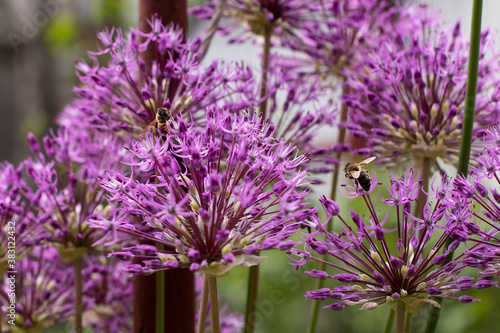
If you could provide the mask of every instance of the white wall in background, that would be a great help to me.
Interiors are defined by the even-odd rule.
[[[462,28],[464,32],[467,32],[467,37],[470,31],[471,16],[473,0],[412,0],[415,2],[426,3],[435,8],[443,13],[443,15],[449,24],[453,24],[460,19],[462,23]],[[483,0],[482,27],[483,29],[488,28],[493,29],[497,34],[500,30],[500,0]]]

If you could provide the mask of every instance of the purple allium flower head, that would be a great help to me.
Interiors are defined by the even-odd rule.
[[[312,18],[310,12],[316,12],[320,8],[321,0],[304,1],[298,0],[228,0],[222,16],[232,19],[229,21],[224,21],[218,28],[223,35],[236,34],[231,37],[229,43],[240,43],[256,36],[263,36],[268,29],[272,34],[278,38],[297,38],[297,30],[303,22],[307,22]],[[214,14],[217,4],[216,0],[205,1],[203,6],[191,8],[189,12],[201,19],[210,19]]]
[[[301,77],[319,77],[324,85],[331,87],[336,87],[336,79],[345,77],[344,70],[352,67],[362,59],[362,49],[366,52],[372,52],[379,47],[380,38],[390,38],[396,29],[403,33],[409,29],[408,23],[414,20],[407,20],[410,11],[408,6],[401,6],[397,4],[391,4],[387,1],[367,0],[318,0],[320,10],[315,6],[309,6],[309,14],[313,19],[302,22],[296,38],[284,40],[285,46],[299,52],[299,58],[287,58],[287,69]]]
[[[31,189],[22,177],[23,163],[16,168],[8,162],[0,163],[0,276],[2,276],[12,263],[15,267],[15,259],[22,259],[34,244],[40,244],[46,240],[41,232],[41,222],[34,217],[29,207],[37,204],[27,202],[24,198],[25,194],[33,194]]]
[[[332,171],[339,161],[329,157],[339,149],[338,145],[331,146],[331,143],[325,146],[318,138],[318,133],[322,128],[333,127],[338,112],[333,105],[332,99],[324,100],[324,93],[318,81],[311,81],[306,84],[284,68],[282,59],[271,54],[270,59],[271,64],[268,72],[270,111],[268,118],[273,123],[274,131],[273,136],[277,139],[297,146],[300,151],[308,153],[310,158],[308,171],[314,173],[324,173]]]
[[[137,223],[127,222],[121,218],[111,219],[93,219],[93,225],[108,232],[106,239],[112,237],[116,240],[116,230],[162,244],[163,249],[148,245],[141,245],[125,248],[120,252],[111,255],[138,259],[143,262],[142,273],[146,273],[180,267],[184,267],[214,275],[223,275],[231,268],[237,265],[247,266],[257,264],[261,258],[254,253],[268,249],[289,249],[296,243],[286,241],[315,210],[310,208],[305,215],[307,192],[304,188],[306,173],[302,168],[307,159],[304,155],[292,154],[294,148],[275,140],[269,130],[269,124],[262,125],[259,117],[244,114],[236,115],[214,108],[208,108],[206,114],[206,128],[193,127],[178,117],[178,128],[163,138],[147,133],[144,139],[132,142],[130,146],[130,164],[134,167],[155,171],[155,176],[147,181],[139,181],[115,171],[109,171],[101,184],[108,193],[108,198],[122,207],[124,217],[128,214],[137,217]],[[140,265],[134,265],[133,273],[141,273]]]
[[[138,134],[155,121],[157,112],[161,107],[166,107],[175,118],[179,113],[195,120],[204,120],[203,111],[206,106],[224,100],[225,106],[246,107],[259,104],[258,92],[252,84],[253,78],[251,71],[236,64],[225,65],[216,61],[203,67],[198,58],[200,39],[183,42],[182,33],[171,25],[163,26],[159,17],[153,17],[149,22],[152,32],[146,33],[132,28],[126,36],[120,28],[102,31],[98,36],[101,42],[98,52],[88,52],[92,65],[82,61],[76,64],[77,73],[82,85],[73,90],[80,96],[61,113],[58,122],[62,125],[96,129],[102,131],[114,131]],[[150,47],[155,47],[156,57],[148,67],[140,54]],[[230,101],[231,95],[238,95],[237,99]],[[100,59],[111,59],[104,65]]]
[[[57,250],[51,247],[37,247],[16,264],[17,273],[14,281],[16,293],[15,308],[16,317],[15,322],[16,327],[29,331],[40,331],[44,328],[50,326],[56,322],[70,321],[74,313],[74,280],[71,267],[64,264],[59,258]],[[10,291],[9,286],[12,281],[8,279],[12,274],[5,274],[0,281],[0,298],[2,305],[2,312],[7,313],[5,305],[10,303],[9,295]],[[88,309],[88,304],[83,303],[84,310]]]
[[[476,166],[471,166],[472,171],[470,176],[467,180],[462,176],[457,177],[453,183],[454,200],[457,204],[468,205],[470,208],[467,213],[457,216],[455,220],[463,225],[462,231],[468,233],[469,240],[477,242],[477,246],[468,248],[466,260],[481,270],[479,273],[500,275],[500,239],[498,235],[500,228],[500,179],[497,173],[500,168],[500,142],[498,138],[500,134],[500,127],[496,125],[486,131],[485,139],[483,144],[484,148],[474,160]],[[474,221],[482,222],[482,228],[476,225]]]
[[[435,203],[422,220],[411,215],[411,207],[417,198],[418,181],[411,171],[400,179],[392,177],[388,198],[381,198],[381,202],[388,207],[387,214],[379,214],[368,194],[362,195],[369,210],[369,216],[363,217],[351,210],[352,224],[345,217],[344,212],[337,215],[342,231],[329,233],[321,228],[316,234],[303,236],[306,244],[305,251],[294,249],[289,252],[297,267],[304,265],[309,260],[323,260],[313,254],[327,254],[330,258],[327,272],[317,271],[305,272],[316,278],[331,280],[336,280],[340,285],[331,289],[329,294],[324,290],[306,293],[306,297],[321,300],[328,298],[337,299],[336,303],[325,307],[331,309],[340,310],[346,307],[360,305],[362,309],[373,309],[384,303],[388,303],[390,307],[395,307],[397,302],[403,302],[407,312],[412,312],[422,305],[429,303],[437,307],[436,298],[459,299],[453,295],[461,290],[458,275],[467,265],[464,254],[457,256],[441,267],[450,251],[444,246],[447,240],[457,240],[462,243],[467,240],[454,236],[457,232],[466,234],[464,224],[455,218],[470,207],[449,206],[450,198],[441,199],[439,193],[430,193]],[[469,285],[468,288],[480,288],[484,284]],[[323,233],[327,237],[315,237]],[[447,183],[446,177],[442,182]]]
[[[350,108],[348,127],[353,135],[362,137],[367,141],[366,147],[358,152],[372,156],[377,156],[377,162],[382,163],[389,167],[411,161],[414,166],[420,168],[425,158],[429,158],[433,166],[437,158],[456,166],[460,144],[466,83],[468,46],[461,34],[458,23],[454,28],[446,32],[432,30],[423,25],[408,36],[402,34],[395,38],[387,39],[381,43],[376,52],[367,53],[362,64],[365,70],[354,69],[347,74],[349,90],[342,99]],[[480,139],[486,127],[499,121],[498,99],[491,96],[499,84],[496,56],[487,52],[491,51],[489,33],[483,32],[481,39],[481,60],[479,66],[478,90],[475,114],[474,139]]]
[[[133,331],[133,299],[132,280],[124,271],[126,264],[113,258],[109,259],[102,256],[95,256],[91,257],[86,257],[84,262],[86,267],[83,271],[83,277],[84,283],[83,288],[85,300],[93,305],[83,314],[84,327],[92,327],[94,332],[129,332]]]
[[[107,202],[99,189],[99,179],[108,168],[129,169],[121,164],[121,158],[124,154],[123,142],[112,133],[97,132],[91,133],[74,128],[61,127],[57,132],[45,137],[43,141],[44,153],[41,148],[33,150],[34,156],[26,159],[23,163],[25,174],[34,184],[34,191],[24,191],[25,201],[30,202],[28,218],[44,225],[43,235],[51,242],[58,244],[62,258],[69,262],[79,257],[103,236],[98,230],[88,227],[87,219],[97,214],[103,214],[107,216],[113,216],[116,212]]]

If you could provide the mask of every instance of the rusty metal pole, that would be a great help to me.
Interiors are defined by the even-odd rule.
[[[194,273],[186,269],[178,269],[165,272],[165,332],[174,333],[194,333],[195,327],[195,306]],[[135,276],[133,281],[134,289],[134,333],[148,333],[155,332],[156,312],[156,274],[148,276]],[[187,29],[188,25],[186,0],[139,0],[139,7],[140,18],[139,27],[142,31],[148,31],[149,27],[147,21],[151,19],[155,13],[161,18],[164,25],[172,22],[183,30],[185,40],[187,36]],[[151,66],[155,54],[152,47],[142,55],[147,65]]]

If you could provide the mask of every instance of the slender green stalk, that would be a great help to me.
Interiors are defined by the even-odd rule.
[[[322,304],[318,301],[314,301],[312,304],[309,317],[310,317],[309,325],[308,329],[308,333],[314,333],[316,329],[320,306]],[[330,194],[330,199],[335,200],[338,185],[339,175],[341,169],[339,165],[332,174],[332,184]],[[344,123],[347,121],[348,107],[342,103],[339,123]],[[345,142],[346,130],[345,128],[339,128],[338,131],[337,143],[342,144]],[[317,279],[316,290],[324,287],[325,280]],[[343,84],[342,90],[342,94],[348,93],[348,85]],[[328,223],[326,228],[327,232],[331,232],[333,227],[333,223]],[[324,271],[326,268],[326,264],[322,262],[319,269]],[[341,156],[341,152],[337,152],[335,158],[340,160]],[[327,261],[327,253],[323,257],[323,261]]]
[[[219,307],[218,306],[217,284],[216,277],[210,276],[208,276],[208,280],[210,299],[210,303],[212,323],[212,332],[215,333],[220,333]]]
[[[258,293],[258,289],[259,265],[249,267],[249,276],[247,290],[247,299],[245,317],[245,322],[244,333],[253,333],[255,328],[255,322],[256,302]]]
[[[422,186],[424,190],[418,192],[417,202],[415,206],[414,216],[418,218],[423,218],[423,210],[425,206],[427,197],[426,193],[428,193],[429,183],[430,178],[431,174],[431,159],[428,157],[424,157],[421,165],[419,169],[420,175],[423,181]]]
[[[405,307],[403,302],[398,300],[397,303],[397,308],[396,313],[397,311],[396,333],[404,333],[405,323],[405,315],[406,315],[405,311]]]
[[[82,260],[83,259],[79,258],[75,260],[74,259],[73,263],[75,278],[75,287],[76,291],[75,306],[75,333],[82,333],[83,329],[82,324],[83,304],[82,287]]]
[[[413,314],[407,313],[405,321],[405,324],[404,333],[410,333],[411,327],[412,318]]]
[[[267,93],[267,77],[269,65],[269,58],[271,45],[271,41],[272,31],[271,27],[266,27],[264,34],[264,44],[262,62],[262,76],[261,85],[260,98],[264,98]],[[260,110],[262,117],[263,123],[267,118],[267,98],[261,102],[260,106]]]
[[[156,333],[163,333],[165,330],[165,271],[160,271],[156,273]]]
[[[481,23],[483,0],[474,0],[473,4],[472,13],[468,69],[465,102],[464,117],[463,121],[460,152],[457,173],[466,176],[468,173],[468,166],[470,158],[474,118],[478,73],[481,33]],[[440,308],[431,306],[429,313],[427,325],[425,333],[434,333],[436,328],[440,313]],[[452,260],[454,254],[451,251],[443,265]],[[451,239],[448,239],[447,245],[451,244]],[[442,300],[438,298],[438,303],[441,304]]]
[[[204,333],[206,324],[206,317],[208,305],[208,299],[209,295],[208,278],[206,274],[204,274],[203,277],[203,283],[201,297],[198,321],[197,333]]]
[[[466,90],[464,114],[462,129],[461,143],[457,174],[467,175],[471,149],[476,98],[478,75],[478,69],[480,48],[481,30],[481,21],[483,0],[474,0],[473,4],[471,28],[468,69]]]
[[[390,308],[388,308],[388,310],[384,327],[382,332],[385,333],[391,333],[396,311]]]
[[[426,329],[425,328],[425,333],[434,333],[436,329],[440,313],[440,309],[435,307],[431,305],[429,309],[429,310]],[[442,303],[442,299],[437,297],[436,301],[441,305]],[[449,256],[450,260],[452,259]]]

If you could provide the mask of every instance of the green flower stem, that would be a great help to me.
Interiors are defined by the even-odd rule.
[[[384,327],[382,332],[385,333],[391,333],[396,311],[388,307],[388,310]]]
[[[412,319],[413,314],[407,313],[406,318],[405,327],[404,329],[404,333],[410,333],[411,329],[411,325]]]
[[[75,333],[82,333],[83,329],[82,324],[83,304],[82,287],[82,261],[81,257],[73,261],[73,265],[75,277],[75,287],[76,291],[75,306]]]
[[[245,322],[244,333],[253,333],[255,328],[255,322],[256,302],[258,293],[258,289],[259,265],[249,267],[249,276],[247,290],[247,299],[245,317]]]
[[[462,128],[461,145],[457,172],[466,176],[468,172],[468,166],[470,157],[473,129],[478,75],[478,68],[480,48],[481,30],[481,21],[483,0],[474,0],[473,4],[471,28],[468,69],[466,90],[464,116]]]
[[[208,280],[210,299],[210,303],[212,323],[212,332],[215,333],[220,333],[220,327],[219,312],[218,301],[216,277],[210,276],[208,276]]]
[[[309,325],[307,333],[314,333],[316,329],[320,306],[322,304],[318,301],[314,301],[312,304],[309,317],[310,317]],[[332,174],[332,183],[330,195],[331,200],[335,200],[336,196],[339,178],[339,174],[341,169],[340,164]],[[347,121],[348,107],[342,103],[339,123],[343,123]],[[342,144],[345,142],[346,130],[345,128],[338,128],[338,132],[337,143]],[[317,279],[316,290],[324,287],[325,280]],[[348,86],[343,83],[342,90],[343,95],[348,93]],[[326,228],[327,232],[331,232],[333,227],[333,223],[328,223]],[[322,262],[319,269],[324,271],[326,268],[326,263]],[[341,152],[337,152],[335,156],[336,159],[340,160],[341,156]],[[323,261],[327,261],[327,253],[323,257]]]
[[[165,329],[165,314],[164,316],[165,310],[165,271],[160,271],[156,273],[156,333],[163,333]]]
[[[269,58],[271,45],[272,27],[266,27],[264,33],[264,44],[261,69],[262,71],[262,76],[261,85],[260,98],[264,98],[267,93],[267,77],[269,65]],[[262,117],[262,123],[267,119],[267,98],[261,102],[260,106],[260,110]]]
[[[208,277],[205,273],[203,276],[203,283],[201,297],[198,321],[197,333],[204,333],[206,324],[206,317],[208,305],[208,299],[209,295],[208,286]]]
[[[425,333],[434,333],[436,329],[440,313],[440,309],[435,307],[431,305],[429,309],[427,324],[425,331]],[[435,300],[441,305],[442,304],[442,300],[443,299],[439,298]],[[450,256],[447,257],[451,260],[452,258],[452,254],[450,258]]]
[[[462,128],[461,145],[457,173],[466,176],[468,173],[468,166],[470,158],[474,118],[477,84],[479,56],[480,51],[481,29],[481,23],[483,0],[474,0],[473,5],[472,13],[468,68],[464,115]],[[436,328],[440,313],[440,308],[431,306],[429,313],[427,325],[425,333],[434,333]],[[444,265],[453,259],[453,252],[451,252],[443,264]],[[452,240],[448,239],[446,246],[450,244]],[[438,303],[441,304],[442,300],[438,298]]]
[[[396,332],[397,333],[404,333],[405,323],[405,315],[406,315],[404,303],[403,302],[398,300],[397,303],[397,308],[396,312],[397,312]]]
[[[431,159],[428,157],[424,157],[421,165],[419,169],[420,176],[423,181],[422,185],[423,189],[418,192],[417,202],[415,206],[414,216],[418,218],[423,218],[423,213],[426,202],[429,185],[429,181],[431,176]]]

